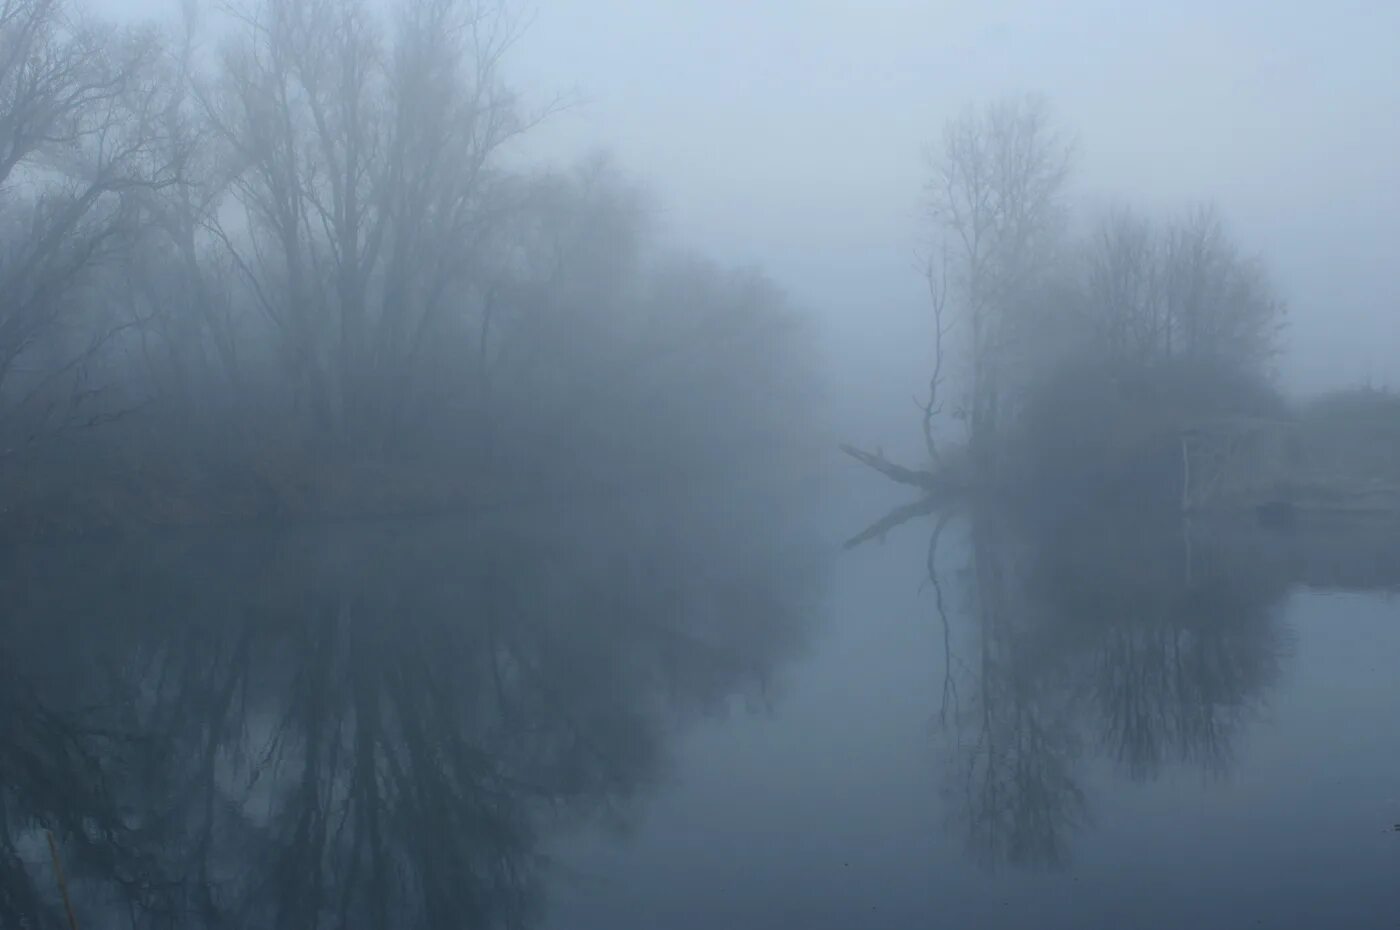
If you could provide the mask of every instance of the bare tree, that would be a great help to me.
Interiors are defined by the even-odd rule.
[[[1045,101],[1037,97],[1011,98],[968,110],[945,125],[942,144],[927,151],[930,177],[926,185],[927,209],[935,228],[932,256],[923,267],[934,324],[933,363],[926,395],[916,398],[929,465],[914,470],[889,462],[879,450],[872,453],[845,444],[844,452],[895,481],[936,494],[967,483],[970,477],[946,461],[936,442],[938,417],[946,411],[941,392],[951,366],[959,366],[966,385],[964,398],[955,406],[954,417],[967,422],[976,481],[995,480],[998,431],[1012,391],[1016,365],[1014,355],[1035,331],[1043,296],[1036,291],[1044,279],[1062,212],[1061,193],[1069,169],[1070,147],[1054,127]],[[948,335],[960,328],[962,345],[954,358],[946,351]],[[948,314],[950,293],[955,299],[956,316]]]
[[[1260,260],[1243,256],[1231,240],[1217,209],[1210,205],[1197,207],[1165,230],[1162,274],[1170,353],[1189,358],[1210,361],[1231,360],[1246,366],[1260,366],[1275,353],[1285,307],[1275,294]]]
[[[207,98],[210,122],[234,156],[233,199],[246,233],[219,229],[217,234],[279,338],[287,371],[321,426],[360,451],[382,448],[412,402],[424,353],[453,309],[461,310],[487,222],[492,157],[506,141],[530,125],[499,80],[499,64],[517,35],[515,22],[501,5],[463,0],[431,0],[403,5],[390,25],[359,0],[269,0],[239,14],[242,36],[224,55],[216,90]]]
[[[159,118],[159,143],[166,152],[179,153],[186,167],[179,181],[147,198],[140,244],[128,261],[126,289],[131,303],[140,307],[131,314],[143,320],[142,350],[154,379],[166,395],[210,400],[209,384],[221,382],[241,397],[244,390],[239,340],[242,303],[236,298],[231,265],[211,230],[228,195],[229,169],[226,149],[219,144],[203,114],[195,86],[200,77],[195,66],[199,25],[195,3],[186,2],[180,28],[162,65],[171,95]]]
[[[965,364],[969,381],[967,411],[975,459],[984,473],[994,465],[994,447],[1012,368],[1011,354],[1036,308],[1035,283],[1045,267],[1061,213],[1061,198],[1070,163],[1070,146],[1053,125],[1046,102],[1036,96],[1003,100],[965,113],[945,125],[942,147],[929,150],[931,176],[927,186],[929,213],[952,259],[951,274],[967,324]]]
[[[934,329],[933,351],[934,356],[926,400],[917,400],[922,416],[922,428],[926,450],[932,463],[937,466],[943,464],[935,439],[935,425],[937,417],[943,412],[943,404],[938,392],[945,379],[945,341],[950,325],[945,319],[948,291],[948,257],[946,249],[942,254],[940,267],[931,258],[925,266],[925,279],[928,289]]]
[[[1140,360],[1164,354],[1169,333],[1162,283],[1160,236],[1153,223],[1129,208],[1119,208],[1108,213],[1098,222],[1091,236],[1085,270],[1085,291],[1084,314],[1088,328],[1099,343],[1115,356]]]
[[[1183,218],[1166,222],[1155,221],[1125,209],[1114,210],[1101,219],[1089,243],[1086,266],[1084,316],[1097,348],[1113,359],[1140,364],[1178,359],[1256,370],[1274,353],[1284,309],[1259,261],[1242,255],[1228,234],[1217,210],[1209,205],[1192,209]]]
[[[71,406],[89,393],[67,382],[122,326],[94,309],[101,303],[80,297],[98,269],[128,243],[146,197],[179,178],[184,153],[161,144],[159,117],[166,104],[166,87],[155,70],[160,47],[153,33],[91,28],[72,17],[58,0],[0,0],[0,239],[0,397],[8,407],[7,420],[30,435],[44,429],[54,408]]]

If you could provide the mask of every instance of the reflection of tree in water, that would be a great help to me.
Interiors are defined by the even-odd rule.
[[[1083,526],[1071,544],[1045,545],[1037,589],[1058,615],[1079,626],[1092,664],[1083,674],[1091,686],[1088,698],[1100,744],[1130,778],[1140,781],[1154,777],[1165,764],[1190,764],[1217,776],[1227,772],[1238,731],[1268,694],[1288,646],[1274,614],[1292,581],[1287,574],[1237,553],[1195,564],[1190,544],[1181,534],[1148,526]]]
[[[1287,647],[1273,613],[1291,581],[1286,573],[1235,550],[1207,560],[1180,533],[1141,524],[1079,522],[1070,528],[1010,522],[983,512],[955,521],[941,516],[930,540],[927,566],[945,642],[942,720],[951,748],[945,788],[952,820],[965,837],[971,854],[983,864],[1056,865],[1068,858],[1070,837],[1089,820],[1089,804],[1077,770],[1087,748],[1098,749],[1134,780],[1152,780],[1165,766],[1187,764],[1217,776],[1227,770],[1238,731],[1267,693]],[[964,545],[943,550],[967,553],[963,585],[950,589],[940,541],[955,534]],[[961,630],[960,615],[973,622]]]
[[[954,822],[963,831],[971,853],[980,863],[1055,863],[1065,858],[1066,837],[1085,816],[1084,798],[1072,775],[1080,744],[1073,718],[1073,681],[1064,674],[1064,657],[1045,650],[1044,631],[1017,586],[1018,558],[995,525],[974,522],[969,540],[973,557],[968,570],[973,594],[970,602],[978,617],[967,707],[952,720],[953,747],[946,789]],[[937,551],[930,554],[930,566],[936,570]]]
[[[30,552],[10,563],[6,667],[29,670],[4,684],[5,749],[0,751],[0,924],[61,927],[51,871],[35,840],[47,826],[59,836],[82,916],[131,912],[134,926],[317,927],[520,926],[538,910],[543,865],[539,834],[558,823],[625,815],[627,803],[661,774],[667,726],[745,689],[762,689],[768,671],[802,639],[802,579],[752,532],[718,549],[704,532],[681,539],[600,525],[596,513],[528,532],[516,525],[387,529],[164,544],[143,549]]]

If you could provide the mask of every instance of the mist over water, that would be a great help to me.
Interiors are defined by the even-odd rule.
[[[131,918],[137,926],[315,926],[517,926],[542,916],[551,869],[543,846],[555,832],[628,824],[668,771],[674,737],[708,714],[763,697],[776,673],[810,645],[821,580],[811,549],[730,517],[652,500],[641,513],[625,505],[511,512],[510,519],[180,535],[133,547],[99,543],[12,552],[4,578],[7,652],[13,665],[6,687],[6,921],[57,920],[48,863],[33,859],[35,832],[62,832],[69,891],[87,926]],[[686,537],[656,538],[658,517],[688,524]]]
[[[1172,7],[797,3],[678,5],[562,0],[531,9],[499,0],[257,0],[244,4],[0,0],[0,928],[498,928],[1395,927],[1400,919],[1400,330],[1394,313],[1398,118],[1391,11]]]
[[[1393,534],[1328,541],[1210,527],[1084,526],[1072,537],[975,513],[940,523],[923,517],[849,552],[746,522],[712,498],[692,508],[653,499],[639,510],[588,505],[497,519],[180,535],[128,546],[98,541],[11,551],[6,560],[6,921],[63,925],[43,830],[60,833],[69,892],[85,926],[697,926],[906,926],[931,920],[1060,926],[1131,919],[1135,926],[1232,926],[1233,915],[1385,927],[1398,857],[1391,833],[1400,760],[1388,739],[1399,559]],[[815,526],[839,530],[845,519],[816,504]],[[1278,874],[1309,876],[1281,889]]]

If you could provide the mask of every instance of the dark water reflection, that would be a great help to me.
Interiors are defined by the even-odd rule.
[[[1340,926],[1393,926],[1400,917],[1400,842],[1347,851],[1334,826],[1354,814],[1334,785],[1310,791],[1311,812],[1291,812],[1287,768],[1269,769],[1265,757],[1312,759],[1326,729],[1395,718],[1400,699],[1391,674],[1326,656],[1331,643],[1373,652],[1400,647],[1400,538],[1387,527],[1322,527],[1273,534],[1251,525],[1155,525],[1119,517],[1045,527],[986,514],[906,512],[836,559],[754,501],[742,507],[608,504],[463,521],[183,536],[11,550],[0,572],[5,676],[0,681],[0,927],[66,927],[44,832],[54,832],[82,927],[660,927],[899,926],[1235,926],[1239,914],[1326,914]],[[1301,860],[1231,860],[1227,886],[1182,897],[1209,878],[1152,857],[1200,834],[1241,842],[1228,817],[1254,808],[1301,825],[1278,829],[1350,890],[1301,900]],[[1325,762],[1351,785],[1400,774],[1400,732],[1392,728]],[[1400,780],[1364,800],[1378,836],[1400,818]],[[1133,791],[1189,776],[1164,813],[1132,812]],[[1364,601],[1326,600],[1309,626],[1295,620],[1299,591],[1359,592]],[[1346,618],[1368,612],[1381,623],[1359,644]],[[1286,728],[1271,719],[1275,706],[1312,701]],[[1240,768],[1256,795],[1229,795]],[[1114,870],[1132,860],[1151,880]]]
[[[986,517],[971,521],[964,576],[972,633],[968,648],[947,651],[940,719],[949,742],[946,800],[971,854],[982,864],[1061,866],[1069,857],[1074,834],[1091,821],[1093,805],[1079,774],[1083,757],[1094,753],[1110,759],[1121,777],[1137,782],[1154,779],[1168,766],[1189,766],[1212,778],[1227,775],[1240,731],[1263,707],[1292,646],[1276,610],[1295,581],[1287,566],[1258,556],[1277,540],[1259,537],[1255,548],[1208,546],[1215,536],[1198,536],[1130,521],[1012,529]],[[929,582],[940,588],[937,534],[930,543]]]
[[[65,927],[43,830],[55,832],[82,926],[375,927],[522,926],[538,915],[545,862],[538,842],[544,832],[589,820],[619,820],[665,770],[666,738],[681,722],[744,692],[760,692],[773,668],[804,643],[815,587],[808,556],[722,514],[689,514],[690,532],[676,535],[639,514],[604,509],[434,525],[356,527],[29,549],[8,554],[3,580],[5,677],[0,687],[4,734],[0,765],[0,927]]]

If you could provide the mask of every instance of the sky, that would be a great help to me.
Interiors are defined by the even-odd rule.
[[[923,234],[919,202],[926,169],[923,153],[946,119],[972,103],[1026,91],[1044,94],[1077,146],[1074,194],[1085,204],[1129,202],[1168,212],[1210,199],[1220,204],[1244,248],[1264,255],[1291,310],[1279,375],[1292,390],[1309,391],[1363,381],[1400,382],[1400,3],[1322,5],[1314,2],[1012,3],[813,0],[670,2],[630,0],[558,0],[542,3],[510,67],[520,87],[537,100],[562,90],[580,100],[530,142],[542,156],[597,147],[651,184],[672,228],[698,249],[727,261],[759,263],[826,326],[850,378],[882,369],[900,373],[887,388],[904,405],[916,385],[929,325],[915,259]]]
[[[920,212],[925,146],[938,138],[941,123],[970,104],[1024,91],[1043,94],[1076,142],[1075,200],[1092,206],[1128,202],[1167,212],[1209,200],[1220,204],[1242,246],[1265,257],[1291,312],[1278,373],[1295,393],[1360,383],[1400,383],[1400,3],[1234,2],[919,2],[908,0],[541,0],[519,8],[530,24],[506,65],[510,81],[536,106],[561,93],[574,102],[524,139],[514,156],[533,163],[560,163],[600,150],[648,185],[675,243],[728,263],[761,266],[814,318],[833,359],[836,378],[861,399],[907,406],[928,358],[930,326],[915,257],[926,234]],[[165,11],[156,0],[98,0],[103,9],[146,15]]]

